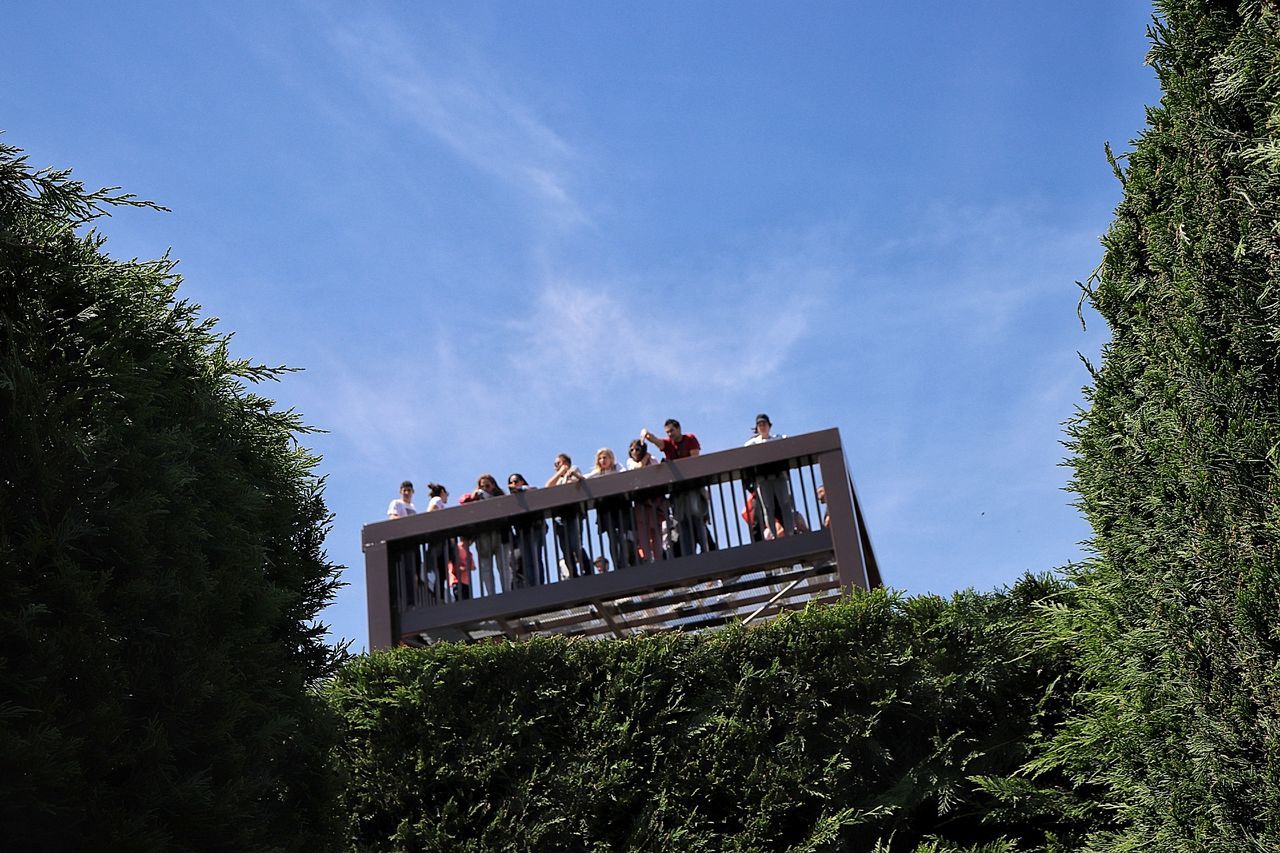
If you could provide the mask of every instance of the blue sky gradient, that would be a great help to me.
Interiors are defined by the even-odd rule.
[[[6,13],[8,58],[0,71],[0,130],[38,166],[72,167],[86,185],[116,185],[172,208],[172,214],[124,210],[101,224],[115,257],[156,257],[172,246],[188,297],[234,332],[235,354],[306,368],[265,391],[328,433],[312,437],[336,520],[327,547],[350,584],[324,616],[335,636],[367,641],[359,525],[381,518],[401,479],[442,482],[458,495],[484,471],[545,481],[560,450],[581,462],[675,416],[711,450],[740,445],[760,410],[784,433],[840,427],[886,582],[911,593],[990,588],[1080,558],[1088,527],[1069,503],[1061,425],[1080,403],[1087,376],[1076,353],[1094,357],[1107,335],[1096,315],[1081,329],[1074,282],[1090,275],[1120,190],[1103,155],[1104,141],[1123,152],[1160,94],[1145,59],[1149,2],[770,4],[509,4],[243,3],[25,4]]]

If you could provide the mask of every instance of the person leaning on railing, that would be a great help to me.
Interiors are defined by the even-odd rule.
[[[515,537],[512,555],[513,572],[518,572],[526,585],[535,586],[547,583],[545,564],[545,550],[546,524],[540,516],[530,516],[518,521],[515,526]],[[512,473],[508,479],[508,493],[515,494],[534,489],[520,473]]]
[[[501,578],[503,591],[509,591],[513,585],[510,554],[510,533],[505,529],[492,529],[480,533],[474,537],[476,548],[480,586],[483,596],[493,595],[496,590],[494,571]],[[485,473],[477,478],[477,488],[462,497],[460,504],[504,496],[493,475]]]
[[[635,535],[631,527],[631,513],[629,501],[625,496],[618,496],[598,502],[596,508],[598,529],[601,535],[607,535],[614,568],[620,568],[636,563]],[[606,474],[622,472],[624,468],[617,463],[614,452],[609,448],[600,448],[596,454],[594,467],[586,473],[586,478],[596,478]],[[594,565],[600,572],[600,564],[598,559]]]
[[[565,507],[554,523],[555,532],[563,555],[563,572],[572,578],[591,574],[591,566],[588,556],[582,546],[582,511],[576,507]],[[546,483],[547,488],[582,481],[584,476],[579,468],[573,465],[571,459],[567,454],[561,453],[554,459],[555,472]]]

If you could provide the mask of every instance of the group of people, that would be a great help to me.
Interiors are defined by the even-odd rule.
[[[504,528],[480,532],[471,541],[461,536],[426,548],[425,559],[415,550],[405,566],[404,577],[419,582],[434,601],[471,599],[473,574],[478,578],[481,595],[494,595],[498,578],[504,591],[520,586],[537,586],[548,582],[546,522],[535,514]],[[702,487],[691,487],[633,500],[623,497],[607,498],[596,503],[598,532],[608,540],[613,566],[617,568],[716,549],[717,545],[709,527],[709,499]],[[597,450],[593,466],[585,474],[565,452],[554,457],[553,472],[542,487],[547,488],[659,464],[648,445],[660,451],[664,461],[697,457],[702,450],[696,435],[684,432],[675,418],[666,420],[661,437],[645,428],[629,445],[625,467],[609,447]],[[804,518],[795,510],[786,462],[775,468],[758,469],[747,484],[746,507],[742,514],[755,540],[807,531]],[[564,509],[552,520],[559,558],[555,562],[561,579],[608,571],[610,561],[602,554],[592,560],[583,544],[584,511]],[[510,474],[505,493],[492,474],[481,474],[474,489],[461,496],[459,505],[535,489],[521,473]],[[386,512],[390,520],[416,514],[414,484],[406,479]],[[757,417],[747,446],[786,437],[774,433],[767,413]],[[440,484],[429,482],[427,512],[447,508],[450,492]]]

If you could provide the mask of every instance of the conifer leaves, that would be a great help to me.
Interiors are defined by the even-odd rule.
[[[1025,627],[1035,602],[1062,589],[1052,581],[1027,579],[1004,595],[903,599],[879,592],[749,629],[731,628],[696,638],[665,636],[614,642],[569,642],[547,639],[504,645],[434,647],[367,656],[346,667],[327,692],[343,722],[350,842],[355,847],[555,850],[564,849],[800,850],[895,849],[975,850],[1004,836],[1041,844],[1047,829],[1075,839],[1081,822],[997,801],[973,778],[1002,779],[1030,757],[1029,744],[1045,736],[1062,716],[1062,693],[1045,693],[1065,672],[1065,660],[1056,644],[1031,648]]]
[[[1086,713],[1072,719],[1045,757],[1075,768],[1078,780],[1104,782],[1122,820],[1116,831],[1096,836],[1097,849],[1235,850],[1280,844],[1280,789],[1276,782],[1278,671],[1273,627],[1280,619],[1277,466],[1266,461],[1280,440],[1280,378],[1275,289],[1280,279],[1280,191],[1274,159],[1280,91],[1280,40],[1274,3],[1168,2],[1160,5],[1149,58],[1165,90],[1123,172],[1124,193],[1089,300],[1113,330],[1084,413],[1070,425],[1079,501],[1094,527],[1097,558],[1076,570],[1078,608],[1049,615],[1071,639],[1086,686],[1078,697]]]
[[[0,646],[7,656],[0,670],[0,691],[14,711],[0,717],[0,774],[10,786],[0,808],[10,844],[70,849],[89,839],[105,847],[284,849],[323,843],[328,801],[323,709],[308,688],[337,662],[314,618],[333,593],[337,578],[322,549],[329,518],[311,456],[296,444],[301,422],[247,388],[282,371],[231,359],[224,335],[191,304],[178,299],[173,260],[117,261],[104,255],[102,236],[77,231],[121,204],[157,207],[111,190],[87,192],[64,172],[33,171],[12,147],[0,146],[0,478]]]

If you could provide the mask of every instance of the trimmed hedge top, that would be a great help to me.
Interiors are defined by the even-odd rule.
[[[1051,653],[1034,651],[1024,629],[1036,600],[1062,591],[1054,580],[1027,578],[1005,594],[904,598],[881,590],[785,616],[766,626],[615,641],[539,639],[518,643],[437,646],[368,655],[351,663],[328,688],[327,697],[342,719],[349,840],[356,849],[607,850],[673,847],[684,850],[885,849],[910,849],[926,838],[964,845],[984,844],[1009,835],[1042,844],[1050,835],[1002,809],[973,777],[1008,775],[1027,759],[1029,746],[1055,715],[1042,700],[1065,665]]]

